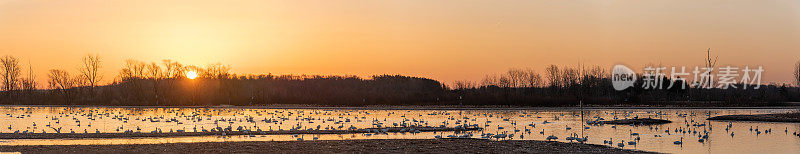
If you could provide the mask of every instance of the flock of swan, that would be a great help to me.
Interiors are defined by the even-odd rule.
[[[375,136],[402,133],[398,136],[409,136],[437,138],[477,138],[497,140],[541,140],[601,144],[623,148],[627,146],[637,146],[644,140],[669,140],[672,144],[682,146],[687,143],[683,139],[695,139],[699,145],[710,142],[715,131],[723,131],[732,140],[742,133],[756,136],[773,135],[800,136],[797,128],[784,127],[781,134],[757,123],[711,122],[704,119],[713,115],[711,112],[677,111],[658,111],[602,110],[587,112],[582,115],[579,111],[571,110],[566,111],[486,110],[355,110],[333,109],[260,109],[238,108],[110,108],[88,107],[3,107],[0,111],[4,116],[0,118],[7,127],[1,133],[143,133],[219,132],[224,136],[226,132],[238,131],[251,132],[291,131],[346,130],[359,130],[363,136]],[[645,117],[671,120],[673,123],[661,125],[606,125],[593,122],[609,119],[632,119]],[[399,131],[387,131],[388,127],[456,127],[482,127],[477,131],[458,131],[425,133],[412,129],[403,129]],[[301,141],[305,139],[303,134],[292,135]],[[751,126],[746,130],[734,130],[744,128]],[[312,140],[319,139],[315,135]]]

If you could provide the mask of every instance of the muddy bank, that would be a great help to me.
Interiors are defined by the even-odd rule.
[[[586,123],[589,124],[602,124],[623,125],[631,125],[629,124],[638,125],[647,125],[662,124],[671,123],[671,121],[667,120],[657,119],[647,118],[643,118],[641,119],[622,119],[618,120],[602,121],[590,121]]]
[[[796,112],[798,113],[791,113],[769,114],[747,115],[728,115],[712,117],[707,119],[708,120],[719,120],[742,121],[752,121],[775,122],[785,122],[800,123],[800,112]]]
[[[0,146],[0,152],[45,153],[648,153],[650,152],[626,150],[599,145],[540,141],[497,141],[474,139],[422,139],[418,140],[400,139],[392,139],[388,140],[350,140],[328,141],[287,141],[265,142],[226,142],[192,143],[151,144],[137,145],[70,145],[48,146]]]
[[[342,134],[365,133],[405,132],[409,133],[424,132],[455,131],[467,131],[480,130],[483,128],[475,127],[390,127],[386,128],[355,129],[351,130],[294,130],[272,131],[231,131],[199,132],[172,132],[152,133],[148,132],[112,133],[31,133],[0,133],[0,139],[54,139],[77,138],[121,138],[144,137],[165,137],[188,136],[200,136],[223,135],[269,135],[292,134]]]

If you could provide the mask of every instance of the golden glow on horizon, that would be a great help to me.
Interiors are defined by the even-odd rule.
[[[399,0],[379,1],[345,0],[280,1],[274,0],[243,0],[234,2],[206,0],[134,1],[83,0],[65,1],[32,0],[0,0],[0,56],[9,55],[17,57],[25,64],[31,63],[40,83],[46,83],[48,69],[63,69],[73,71],[85,54],[97,54],[102,56],[104,83],[113,82],[126,59],[158,63],[165,58],[185,64],[201,66],[214,63],[230,64],[232,74],[307,74],[368,76],[378,74],[399,74],[426,77],[449,83],[458,80],[480,81],[487,74],[505,73],[509,68],[532,68],[542,73],[547,65],[599,65],[610,69],[615,64],[624,64],[636,70],[647,64],[662,64],[666,66],[703,66],[706,48],[711,48],[713,54],[719,56],[720,65],[764,65],[764,82],[791,82],[793,64],[800,59],[800,6],[800,1],[787,0],[755,1],[635,0],[603,1],[561,1],[539,0],[506,1],[464,0]]]
[[[189,71],[186,73],[186,77],[190,79],[194,79],[198,76],[196,72],[194,71]]]

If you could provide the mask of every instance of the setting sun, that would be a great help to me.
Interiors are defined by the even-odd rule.
[[[190,79],[195,79],[197,77],[197,73],[194,71],[189,71],[186,73],[186,77]]]

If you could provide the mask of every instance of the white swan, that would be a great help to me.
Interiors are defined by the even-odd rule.
[[[683,141],[682,143],[683,137],[680,137],[682,138],[678,141],[674,141],[673,143],[677,145],[682,145]]]

